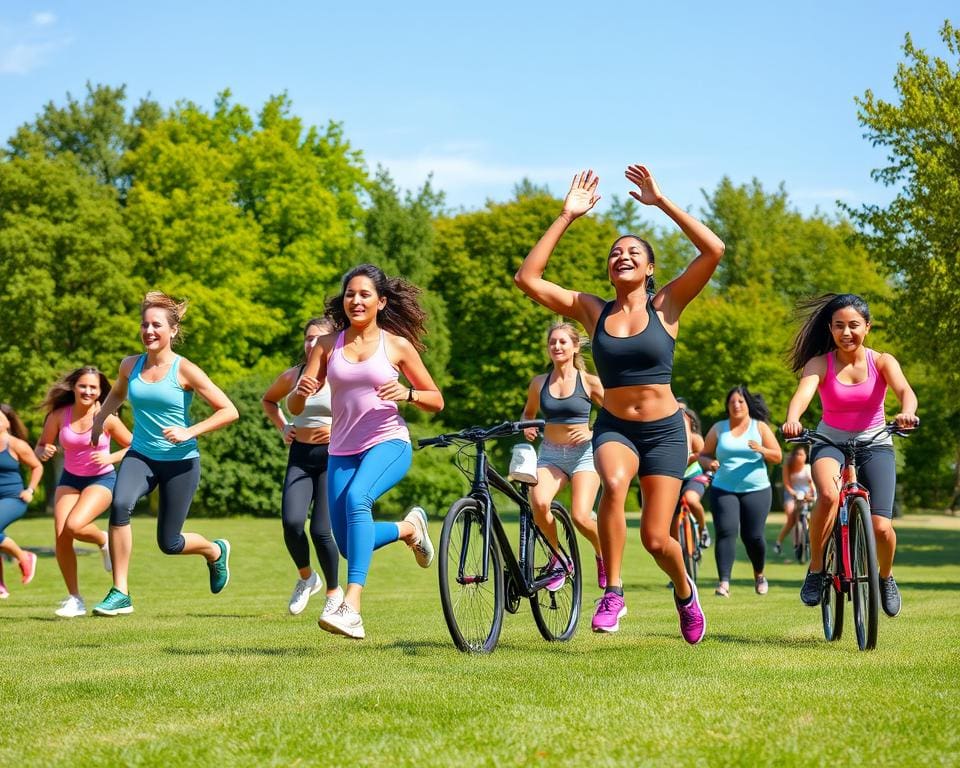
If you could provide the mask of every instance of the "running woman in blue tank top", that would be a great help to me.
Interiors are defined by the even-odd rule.
[[[42,476],[42,466],[26,441],[27,435],[25,427],[16,412],[5,402],[0,407],[0,552],[16,559],[22,572],[22,583],[27,584],[33,579],[36,567],[37,557],[35,553],[20,548],[16,542],[5,533],[6,527],[24,515],[28,505],[32,501]],[[10,597],[3,578],[2,558],[0,558],[0,600]],[[31,471],[29,484],[25,488],[21,472],[21,465],[27,466]]]
[[[125,400],[130,400],[134,418],[133,441],[119,468],[112,504],[109,533],[114,585],[103,601],[92,609],[99,615],[111,616],[133,612],[127,581],[132,544],[130,515],[140,498],[159,488],[160,505],[157,522],[157,542],[165,554],[193,554],[203,556],[208,563],[211,592],[218,593],[228,584],[230,543],[221,538],[212,542],[198,534],[181,532],[201,476],[197,437],[228,425],[238,418],[238,411],[226,395],[197,366],[173,352],[172,343],[180,338],[180,324],[187,306],[160,292],[149,292],[141,305],[141,339],[146,352],[123,360],[114,386],[93,422],[91,442],[97,444],[105,422]],[[191,426],[189,409],[195,391],[213,408],[213,415]]]
[[[607,275],[616,292],[611,302],[597,296],[562,287],[542,277],[558,241],[575,219],[590,211],[600,198],[597,192],[598,178],[589,170],[575,176],[560,214],[527,256],[514,279],[521,290],[556,314],[577,319],[593,337],[593,358],[604,389],[603,407],[593,427],[594,462],[603,484],[598,520],[600,541],[608,582],[591,624],[596,632],[616,632],[626,611],[622,587],[621,568],[626,536],[625,506],[632,478],[639,475],[644,502],[640,536],[644,545],[672,581],[682,636],[688,643],[698,643],[705,634],[706,624],[694,585],[686,576],[679,543],[669,534],[688,454],[683,416],[671,389],[673,354],[681,312],[706,285],[723,256],[724,244],[711,230],[664,196],[646,166],[630,165],[625,177],[639,189],[629,192],[640,203],[657,207],[678,225],[699,253],[681,275],[655,293],[653,289],[654,253],[650,244],[630,234],[615,240],[606,259]]]

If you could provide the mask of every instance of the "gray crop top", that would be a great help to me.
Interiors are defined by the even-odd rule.
[[[303,411],[298,415],[292,417],[291,422],[295,427],[312,428],[323,426],[330,426],[332,422],[331,399],[331,393],[329,383],[325,382],[323,387],[306,399]],[[287,395],[288,401],[293,392]]]

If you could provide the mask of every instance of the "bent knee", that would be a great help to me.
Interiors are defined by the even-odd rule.
[[[164,554],[171,555],[175,555],[180,553],[184,550],[185,542],[184,537],[180,536],[175,539],[165,539],[158,537],[157,542],[160,549]]]

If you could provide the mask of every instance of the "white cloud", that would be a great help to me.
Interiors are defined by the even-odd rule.
[[[33,14],[33,23],[37,26],[48,26],[56,23],[57,19],[56,15],[50,12],[41,12]]]
[[[515,184],[525,177],[537,184],[554,182],[569,177],[569,169],[549,166],[515,165],[505,165],[485,162],[469,155],[457,154],[423,154],[410,158],[382,158],[373,160],[374,165],[379,164],[388,169],[395,182],[402,188],[415,188],[421,185],[429,174],[433,173],[434,183],[437,188],[447,190]]]
[[[26,74],[44,63],[46,54],[58,46],[52,43],[41,43],[39,44],[18,44],[0,51],[0,74]]]

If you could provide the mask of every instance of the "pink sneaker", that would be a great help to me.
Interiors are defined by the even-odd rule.
[[[22,583],[26,585],[30,583],[33,579],[36,571],[37,555],[31,551],[26,551],[24,560],[20,560],[19,564],[22,574]]]
[[[592,621],[592,631],[597,632],[613,633],[619,631],[619,619],[627,614],[627,610],[623,596],[612,592],[606,592],[599,600]]]
[[[556,572],[555,577],[546,585],[546,589],[551,592],[555,592],[559,590],[564,586],[567,576],[572,572],[573,568],[571,562],[565,562],[562,566],[560,561],[556,556],[552,556],[547,566],[544,570],[544,575],[548,574],[554,571]]]
[[[605,589],[607,585],[607,577],[604,563],[602,557],[596,555],[597,577],[598,587],[601,589]]]
[[[674,597],[679,616],[681,634],[688,643],[694,645],[700,642],[706,634],[706,620],[700,605],[696,586],[688,576],[687,580],[692,592],[692,601],[685,606],[681,605],[674,594]]]

